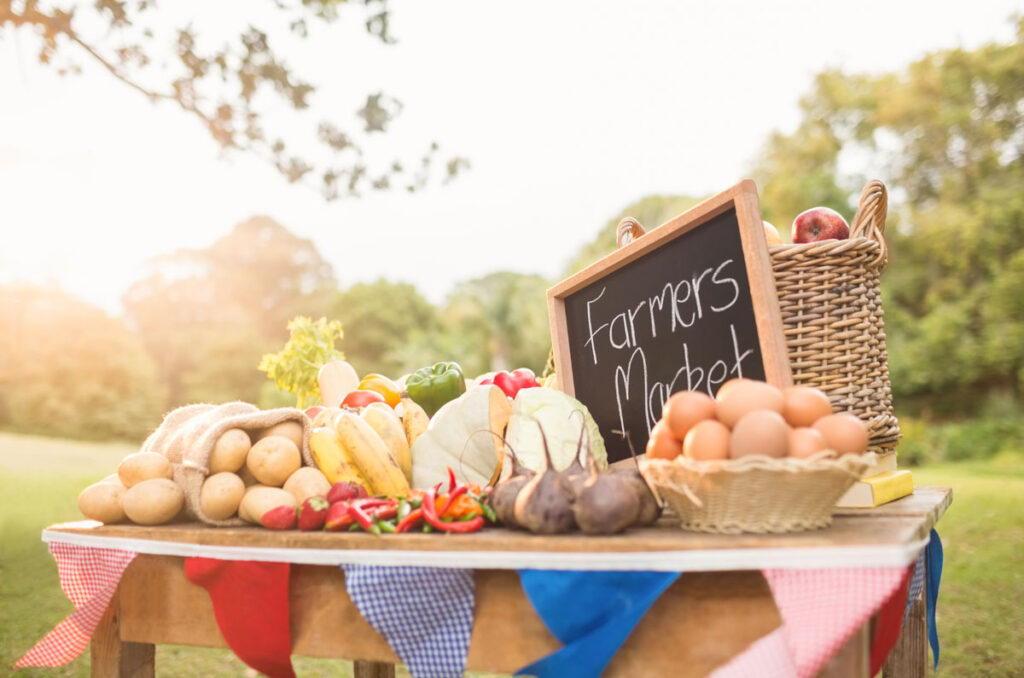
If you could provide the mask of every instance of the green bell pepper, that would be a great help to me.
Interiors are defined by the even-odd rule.
[[[466,391],[465,378],[461,367],[456,362],[439,362],[431,366],[418,369],[407,378],[405,384],[409,397],[423,408],[428,416],[432,416],[446,403],[457,398]]]

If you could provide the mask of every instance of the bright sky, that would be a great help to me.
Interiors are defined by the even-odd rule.
[[[710,1],[474,2],[470,0],[392,0],[392,32],[400,43],[384,47],[364,34],[360,7],[344,8],[342,20],[301,42],[284,36],[272,43],[298,73],[320,87],[313,100],[313,120],[335,116],[348,123],[368,93],[382,88],[406,106],[383,145],[417,151],[436,138],[444,151],[469,156],[473,168],[455,183],[413,195],[396,192],[328,203],[308,187],[288,185],[269,165],[239,153],[224,158],[204,129],[170,104],[155,106],[83,59],[85,76],[62,78],[36,62],[34,36],[0,32],[0,279],[50,280],[116,314],[121,293],[142,274],[147,258],[183,247],[205,247],[250,215],[269,214],[294,233],[310,238],[333,265],[341,286],[382,276],[413,283],[437,303],[460,281],[501,269],[557,276],[573,253],[624,205],[649,193],[709,194],[729,187],[744,176],[771,129],[791,130],[798,121],[798,98],[809,89],[813,74],[828,66],[854,71],[892,71],[935,49],[1012,40],[1011,15],[1024,12],[1022,0],[824,2],[820,0]],[[282,25],[272,9],[253,15],[253,3],[180,1],[160,5],[176,26],[191,19],[197,30],[227,37],[232,27]],[[314,125],[291,123],[295,135],[311,133]]]

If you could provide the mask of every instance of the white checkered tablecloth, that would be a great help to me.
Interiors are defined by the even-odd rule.
[[[362,615],[386,640],[415,678],[460,678],[464,671],[472,628],[475,590],[473,570],[424,567],[393,567],[347,564],[341,566],[346,576],[346,587],[349,595]]]

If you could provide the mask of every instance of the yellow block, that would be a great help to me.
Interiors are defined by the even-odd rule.
[[[875,507],[912,494],[914,489],[912,474],[909,470],[893,470],[883,472],[872,476],[863,478],[849,489],[837,503],[837,507]]]

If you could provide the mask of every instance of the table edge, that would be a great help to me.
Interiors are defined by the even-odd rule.
[[[337,566],[345,564],[392,566],[424,566],[455,569],[536,569],[610,571],[726,571],[772,569],[826,569],[872,567],[904,567],[912,564],[928,542],[928,537],[900,544],[874,545],[793,547],[631,552],[471,551],[438,551],[282,548],[226,546],[100,536],[45,529],[41,539],[48,544],[59,543],[95,548],[131,551],[142,554]]]

